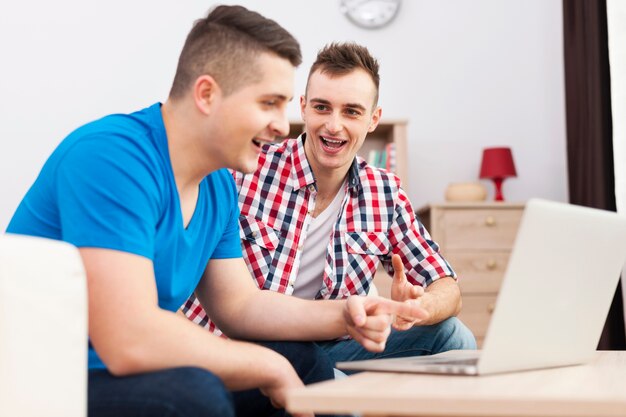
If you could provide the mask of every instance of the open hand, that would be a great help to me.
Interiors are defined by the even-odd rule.
[[[400,256],[395,253],[392,257],[392,265],[394,269],[394,275],[391,290],[391,300],[413,304],[420,306],[421,305],[420,300],[424,294],[424,290],[421,286],[412,284],[408,281],[404,272],[404,267]],[[393,327],[397,330],[407,330],[424,319],[419,320],[414,317],[409,317],[397,314],[395,317],[393,323]]]

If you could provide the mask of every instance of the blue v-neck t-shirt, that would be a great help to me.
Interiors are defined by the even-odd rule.
[[[210,259],[242,257],[239,237],[237,193],[233,178],[225,168],[214,172],[200,182],[196,208],[188,225],[184,227],[179,198],[170,161],[167,138],[159,102],[145,109],[131,114],[110,115],[79,128],[63,140],[44,165],[38,177],[18,207],[6,232],[63,240],[76,246],[113,249],[146,257],[153,262],[159,307],[175,312],[194,291]],[[89,350],[89,369],[105,367],[91,346]]]

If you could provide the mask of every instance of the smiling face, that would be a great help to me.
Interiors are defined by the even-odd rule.
[[[337,175],[342,177],[346,175],[367,134],[375,129],[379,121],[381,113],[380,107],[375,108],[376,88],[369,74],[362,69],[358,68],[344,75],[332,75],[316,70],[309,78],[306,96],[302,96],[300,101],[302,118],[305,122],[307,136],[305,147],[307,158],[316,176],[325,175]]]
[[[263,143],[274,141],[279,136],[286,136],[290,128],[286,115],[286,105],[293,98],[294,68],[289,61],[271,53],[263,53],[252,63],[241,65],[251,65],[259,76],[256,80],[243,86],[225,97],[220,91],[211,98],[210,123],[206,130],[211,132],[208,150],[212,159],[219,161],[220,165],[246,173],[253,172],[257,167],[257,162]]]

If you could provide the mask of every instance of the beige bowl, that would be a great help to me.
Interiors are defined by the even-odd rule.
[[[446,188],[445,195],[446,201],[453,202],[463,202],[484,201],[487,196],[487,191],[485,186],[478,182],[466,182],[462,183],[452,183]]]

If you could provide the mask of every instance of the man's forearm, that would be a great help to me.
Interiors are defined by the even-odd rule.
[[[425,289],[424,295],[420,298],[421,306],[427,310],[430,314],[429,319],[418,324],[420,325],[428,325],[438,323],[450,317],[455,316],[460,312],[462,300],[458,285],[454,279],[449,277],[439,279]]]
[[[269,291],[259,291],[248,301],[245,311],[241,311],[241,316],[235,325],[230,326],[226,323],[217,323],[223,331],[231,337],[261,340],[292,340],[311,341],[332,340],[347,334],[346,324],[343,315],[346,300],[305,300]]]
[[[264,347],[250,343],[224,339],[211,334],[185,318],[167,311],[161,310],[154,312],[153,316],[135,329],[129,324],[130,329],[124,337],[123,343],[119,343],[116,354],[103,359],[110,371],[117,375],[127,375],[177,367],[189,366],[202,368],[210,371],[220,378],[229,389],[234,390],[247,389],[271,385],[275,379],[281,378],[285,372],[291,372],[291,367],[284,357]],[[97,352],[100,343],[93,341]]]

